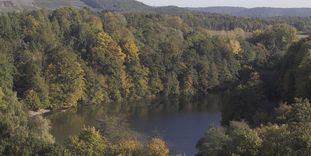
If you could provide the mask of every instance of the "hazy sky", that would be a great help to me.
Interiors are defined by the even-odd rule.
[[[161,6],[174,5],[184,7],[198,7],[219,6],[232,6],[253,7],[310,7],[311,9],[311,0],[137,0],[143,2],[146,4],[154,6]]]

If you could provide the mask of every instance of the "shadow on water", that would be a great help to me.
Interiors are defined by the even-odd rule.
[[[190,156],[195,154],[196,152],[195,146],[200,137],[202,137],[207,128],[211,126],[219,126],[221,119],[220,107],[222,102],[222,95],[216,94],[212,94],[202,97],[194,97],[190,98],[186,97],[172,97],[152,99],[147,99],[126,103],[115,103],[107,105],[98,105],[84,106],[74,109],[67,110],[66,112],[55,112],[46,116],[51,120],[52,126],[51,132],[58,143],[64,143],[64,140],[71,136],[78,135],[81,129],[85,126],[101,127],[104,124],[101,124],[102,119],[108,116],[117,117],[127,122],[130,129],[138,133],[141,139],[145,139],[153,135],[161,135],[167,142],[173,154],[179,153],[183,153]]]

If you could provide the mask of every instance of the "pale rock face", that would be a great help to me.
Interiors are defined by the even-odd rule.
[[[0,0],[0,10],[3,10],[7,8],[13,8],[15,4],[10,0]]]
[[[52,9],[62,7],[76,7],[80,8],[83,7],[87,7],[87,5],[83,2],[80,0],[0,0],[0,11],[9,11],[16,10],[14,11],[21,10],[28,10],[44,8]]]
[[[9,1],[0,1],[0,7],[13,7],[14,6],[13,2]]]
[[[32,9],[36,8],[35,5],[35,4],[34,0],[0,0],[0,10],[6,11],[15,10]]]

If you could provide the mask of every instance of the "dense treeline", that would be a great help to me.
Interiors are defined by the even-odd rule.
[[[287,23],[293,26],[299,31],[310,33],[311,31],[311,24],[310,17],[272,17],[264,19],[270,23]]]
[[[289,51],[286,55],[283,61],[280,72],[281,77],[280,78],[280,89],[282,92],[284,97],[300,97],[311,98],[310,85],[311,85],[310,76],[310,61],[311,63],[310,56],[310,49],[311,49],[310,45],[311,45],[310,38],[306,38],[293,45],[289,50]]]
[[[250,32],[254,31],[258,29],[262,29],[266,28],[271,24],[267,21],[262,19],[250,18],[239,17],[216,14],[198,13],[191,13],[185,14],[185,13],[180,15],[185,21],[187,23],[192,26],[198,26],[207,27],[208,29],[217,30],[232,30],[237,28],[241,28],[245,31]]]
[[[94,104],[149,96],[166,95],[183,95],[204,94],[210,89],[237,80],[241,64],[254,61],[265,61],[269,56],[260,56],[265,54],[257,53],[252,49],[271,52],[281,45],[265,45],[261,39],[277,37],[281,34],[266,34],[272,37],[260,33],[250,41],[246,40],[247,34],[241,28],[228,32],[211,32],[204,28],[189,26],[183,19],[178,16],[159,15],[153,14],[128,13],[124,15],[116,13],[102,13],[98,15],[86,10],[77,10],[66,8],[50,12],[42,10],[21,14],[9,14],[1,16],[1,31],[2,41],[1,50],[4,58],[7,58],[8,62],[3,62],[6,66],[13,67],[9,74],[13,79],[13,90],[17,92],[17,96],[29,109],[49,108],[56,109],[74,106],[80,103]],[[281,30],[279,33],[290,35],[283,42],[291,42],[294,30],[286,25],[274,26],[271,31]],[[272,44],[278,44],[278,39],[274,38]]]
[[[293,103],[289,104],[285,103],[281,104],[278,108],[276,108],[271,118],[271,122],[254,128],[252,128],[245,122],[232,121],[229,126],[217,128],[210,128],[201,140],[198,142],[197,147],[199,150],[198,156],[204,156],[208,155],[211,156],[234,155],[262,156],[283,155],[289,156],[310,155],[310,144],[311,138],[310,131],[311,133],[310,124],[311,106],[309,100],[295,99]]]
[[[310,8],[283,8],[263,7],[259,7],[249,8],[239,7],[223,6],[225,7],[217,6],[219,7],[216,6],[212,7],[206,7],[192,8],[188,8],[188,9],[196,11],[206,12],[213,13],[224,14],[232,16],[252,17],[264,18],[277,17],[282,17],[280,18],[287,17],[309,17],[311,12]]]
[[[278,55],[278,63],[272,66],[276,74],[274,82],[276,84],[274,90],[278,93],[273,95],[279,99],[290,101],[289,103],[283,102],[280,104],[269,101],[267,94],[272,92],[265,92],[265,81],[261,78],[259,73],[252,68],[248,68],[246,75],[250,75],[246,82],[242,83],[240,87],[236,88],[234,93],[230,95],[228,105],[224,107],[223,116],[223,126],[219,128],[210,128],[206,133],[202,139],[198,142],[197,147],[199,151],[198,155],[291,155],[310,155],[310,131],[311,133],[310,124],[311,106],[309,101],[310,95],[310,38],[305,38],[291,44],[283,44],[283,48],[274,50]],[[269,44],[273,42],[267,38],[262,40]],[[266,35],[271,34],[276,31],[272,31]],[[295,97],[303,97],[301,98],[293,98]]]
[[[44,108],[58,108],[74,106],[80,101],[86,103],[98,103],[110,101],[117,101],[128,98],[134,98],[155,95],[182,95],[204,94],[208,89],[222,85],[227,82],[235,81],[242,64],[253,62],[260,65],[277,62],[273,60],[284,54],[284,49],[294,40],[295,30],[286,25],[277,25],[262,32],[258,32],[246,41],[247,34],[239,28],[229,32],[213,33],[204,28],[190,27],[179,16],[167,16],[148,14],[125,14],[103,13],[100,18],[85,10],[80,11],[67,9],[62,9],[49,13],[42,11],[29,14],[25,20],[32,19],[30,25],[43,23],[47,26],[38,27],[42,33],[37,30],[26,37],[16,37],[12,43],[18,40],[25,43],[27,47],[15,47],[13,59],[17,71],[14,76],[14,89],[31,109]],[[76,15],[76,20],[64,18]],[[36,16],[42,16],[40,21],[36,21]],[[50,34],[55,34],[55,36],[46,36]],[[61,12],[64,16],[58,17]],[[54,77],[51,75],[59,75]]]

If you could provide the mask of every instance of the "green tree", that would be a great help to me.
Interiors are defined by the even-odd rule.
[[[310,103],[308,99],[296,98],[295,97],[293,104],[292,102],[289,106],[287,103],[282,104],[279,108],[276,109],[276,117],[279,121],[288,122],[303,123],[307,123],[311,121],[311,107]]]
[[[208,155],[213,156],[219,156],[224,154],[223,152],[223,148],[227,145],[229,140],[230,140],[230,135],[229,137],[226,133],[226,130],[223,128],[209,128],[208,130],[203,137],[199,140],[197,145],[196,146],[199,151],[199,153],[197,153],[197,156],[204,156]]]
[[[18,55],[16,59],[17,63],[16,64],[17,72],[15,76],[14,74],[14,88],[15,88],[17,92],[19,97],[29,100],[24,103],[30,107],[27,108],[31,109],[34,109],[45,108],[49,106],[49,95],[48,86],[43,76],[42,71],[43,71],[42,66],[43,54],[39,51],[35,50],[33,51],[22,51],[17,54]],[[31,102],[30,98],[31,98],[32,95],[33,101],[36,95],[39,99],[35,101]]]
[[[40,98],[39,98],[37,93],[33,90],[29,90],[27,91],[26,91],[24,96],[23,103],[30,109],[34,110],[38,110],[40,108],[41,104]]]
[[[246,123],[242,122],[238,122],[232,121],[229,128],[228,134],[230,137],[230,139],[225,147],[224,151],[225,155],[232,155],[249,156],[253,156],[258,155],[262,143],[262,139],[257,135],[256,131],[252,130]]]
[[[83,101],[84,103],[93,104],[100,104],[109,102],[109,99],[107,91],[108,87],[107,81],[107,77],[106,77],[101,74],[96,73],[96,72],[91,69],[86,68],[85,71],[86,72],[85,77],[85,82],[86,84],[85,89],[85,93],[83,97]]]
[[[95,128],[94,127],[92,128],[84,128],[79,135],[79,136],[72,137],[67,140],[66,147],[70,154],[74,155],[93,156],[100,156],[105,154],[105,151],[107,147],[107,144],[105,140]]]
[[[78,101],[82,98],[84,90],[85,85],[84,80],[84,76],[85,74],[80,64],[77,59],[76,55],[71,52],[67,50],[60,50],[58,51],[54,51],[50,56],[46,70],[45,76],[49,85],[49,92],[51,107],[56,108],[60,108],[76,106]]]
[[[141,142],[131,139],[133,140],[122,140],[117,143],[110,146],[109,151],[106,155],[109,156],[109,155],[116,156],[137,156],[144,155],[144,153],[142,151],[143,146],[142,146]]]
[[[261,44],[265,46],[265,47],[268,51],[267,59],[268,59],[269,66],[271,66],[275,65],[279,61],[281,57],[283,57],[286,53],[291,44],[297,41],[298,40],[297,36],[297,32],[295,28],[287,24],[276,24],[271,26],[267,29],[262,32],[257,33],[253,33],[255,34],[251,40],[252,43],[257,44]]]
[[[291,139],[290,132],[288,128],[288,125],[268,125],[260,129],[263,136],[263,141],[261,149],[261,155],[266,156],[274,155],[275,156],[281,156],[294,154],[292,153],[291,144]]]
[[[35,116],[29,119],[29,128],[31,133],[30,134],[32,138],[39,140],[43,143],[48,144],[54,144],[55,142],[54,138],[50,132],[51,127],[50,124],[49,120],[48,120],[43,117],[39,115],[40,116]]]

